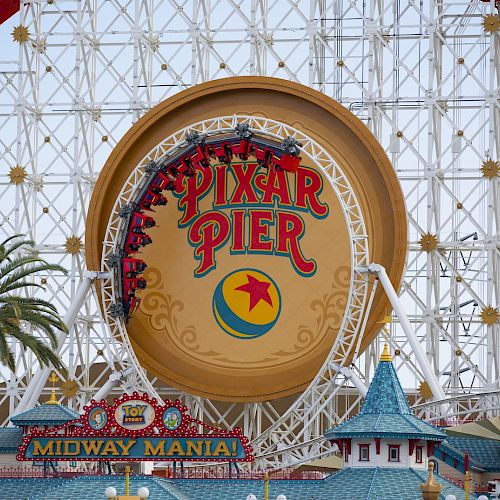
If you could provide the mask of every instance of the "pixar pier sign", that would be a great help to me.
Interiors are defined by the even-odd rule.
[[[85,413],[78,419],[55,428],[44,430],[33,429],[24,437],[17,456],[17,460],[82,461],[107,460],[120,461],[140,460],[223,461],[253,461],[252,450],[239,428],[228,431],[223,431],[192,418],[180,401],[166,401],[164,405],[159,405],[155,399],[136,393],[116,399],[113,405],[94,401],[85,409]]]
[[[182,215],[178,223],[179,227],[188,229],[188,240],[199,263],[194,272],[194,277],[202,277],[216,268],[216,252],[226,245],[230,245],[230,254],[264,254],[288,257],[297,273],[307,277],[315,274],[317,267],[316,262],[302,253],[300,242],[306,230],[302,214],[307,213],[318,219],[327,218],[329,211],[328,205],[319,199],[323,189],[323,180],[319,172],[301,165],[293,176],[288,176],[284,170],[273,168],[262,168],[255,162],[234,163],[201,169],[183,185],[179,186],[177,196],[179,209]],[[212,199],[211,210],[201,213],[198,202],[208,196]]]

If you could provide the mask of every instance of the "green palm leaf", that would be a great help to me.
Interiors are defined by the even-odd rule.
[[[61,266],[49,263],[34,255],[24,255],[20,254],[23,248],[34,248],[35,244],[33,240],[25,240],[23,235],[15,235],[0,243],[0,363],[15,371],[15,358],[10,346],[9,339],[18,341],[24,350],[30,350],[36,357],[41,365],[52,366],[59,370],[64,370],[64,366],[58,355],[54,351],[57,346],[57,330],[67,332],[67,328],[53,304],[37,297],[32,297],[29,292],[36,288],[44,288],[33,280],[34,276],[40,273],[59,272],[66,274],[66,270]],[[26,292],[21,296],[11,292]],[[31,329],[41,334],[42,339],[35,333]]]
[[[23,236],[21,235],[17,235],[3,242],[2,247],[4,250],[1,255],[2,260],[9,258],[9,255],[13,254],[17,250],[24,246],[27,246],[32,248],[35,246],[35,242],[32,240],[25,240],[21,239],[15,242],[9,246],[7,251],[5,251],[5,245],[6,241],[7,241]]]

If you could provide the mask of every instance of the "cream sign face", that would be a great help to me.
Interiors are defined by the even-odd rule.
[[[122,323],[142,367],[165,383],[210,398],[234,401],[272,400],[304,390],[334,348],[336,363],[348,361],[355,343],[362,349],[378,331],[377,321],[388,312],[387,301],[377,290],[364,332],[359,331],[367,280],[352,269],[372,261],[384,264],[394,284],[398,283],[403,269],[406,240],[406,224],[402,199],[392,168],[378,145],[363,138],[367,131],[341,107],[322,96],[268,79],[238,79],[214,82],[181,94],[186,97],[165,102],[136,123],[110,158],[99,179],[90,207],[86,248],[89,268],[108,265],[113,278],[113,304],[105,305],[109,315]]]
[[[132,430],[141,430],[150,426],[155,421],[155,410],[151,404],[142,400],[135,400],[131,399],[122,403],[116,408],[114,417],[117,424],[125,429]]]

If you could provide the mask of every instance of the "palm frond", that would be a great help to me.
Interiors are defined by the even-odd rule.
[[[55,350],[58,344],[57,331],[67,332],[67,328],[57,311],[55,305],[45,300],[35,297],[16,295],[13,291],[31,290],[44,287],[29,278],[41,272],[59,272],[67,274],[67,272],[61,265],[51,264],[36,255],[26,255],[19,254],[23,247],[35,247],[34,241],[24,239],[24,235],[17,234],[7,239],[0,245],[0,363],[8,366],[11,370],[15,370],[15,358],[7,339],[17,339],[24,350],[31,350],[37,358],[41,365],[53,365],[57,370],[65,371],[64,365]],[[45,337],[48,343],[31,332],[24,329],[28,324]]]
[[[25,307],[44,307],[49,309],[57,314],[57,308],[50,302],[37,298],[26,297],[16,296],[5,296],[0,298],[0,308],[2,303],[6,303],[8,304],[14,302],[21,305]]]
[[[43,290],[45,290],[44,286],[38,283],[27,281],[22,281],[13,284],[2,289],[0,293],[0,295],[9,293],[16,290],[26,288],[39,288]]]
[[[8,259],[10,255],[16,251],[17,250],[23,247],[29,247],[34,248],[35,246],[35,241],[31,240],[24,240],[24,239],[14,243],[7,248],[3,256],[4,259]]]
[[[38,330],[44,333],[49,337],[51,345],[55,348],[57,347],[57,334],[56,329],[66,333],[68,331],[66,326],[63,321],[58,318],[47,316],[37,312],[36,313],[30,312],[23,312],[23,321],[27,321],[34,327]]]
[[[55,264],[50,264],[41,258],[35,257],[22,256],[7,262],[7,263],[0,267],[0,277],[3,285],[7,285],[30,275],[41,272],[52,271],[58,271],[64,274],[68,273],[62,266]]]
[[[19,330],[11,333],[12,337],[16,338],[20,342],[24,349],[30,349],[39,361],[41,365],[54,366],[54,368],[61,370],[65,370],[64,364],[55,352],[46,344],[43,341],[28,333]]]
[[[15,371],[15,358],[13,352],[11,351],[7,341],[7,335],[4,335],[5,331],[0,324],[0,362],[5,365],[9,367],[13,371]]]

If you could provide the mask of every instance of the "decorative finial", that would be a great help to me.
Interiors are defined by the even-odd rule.
[[[392,360],[392,358],[389,351],[389,347],[387,343],[384,344],[384,349],[380,359],[381,362],[391,362]]]
[[[424,500],[438,500],[440,493],[442,489],[442,486],[434,480],[433,472],[434,470],[434,463],[431,461],[429,461],[428,466],[428,470],[429,474],[428,481],[420,485],[420,489]]]
[[[50,399],[45,403],[48,404],[60,404],[57,400],[56,394],[55,383],[59,381],[59,379],[56,374],[55,371],[52,371],[50,376],[47,380],[52,383],[52,391]]]

